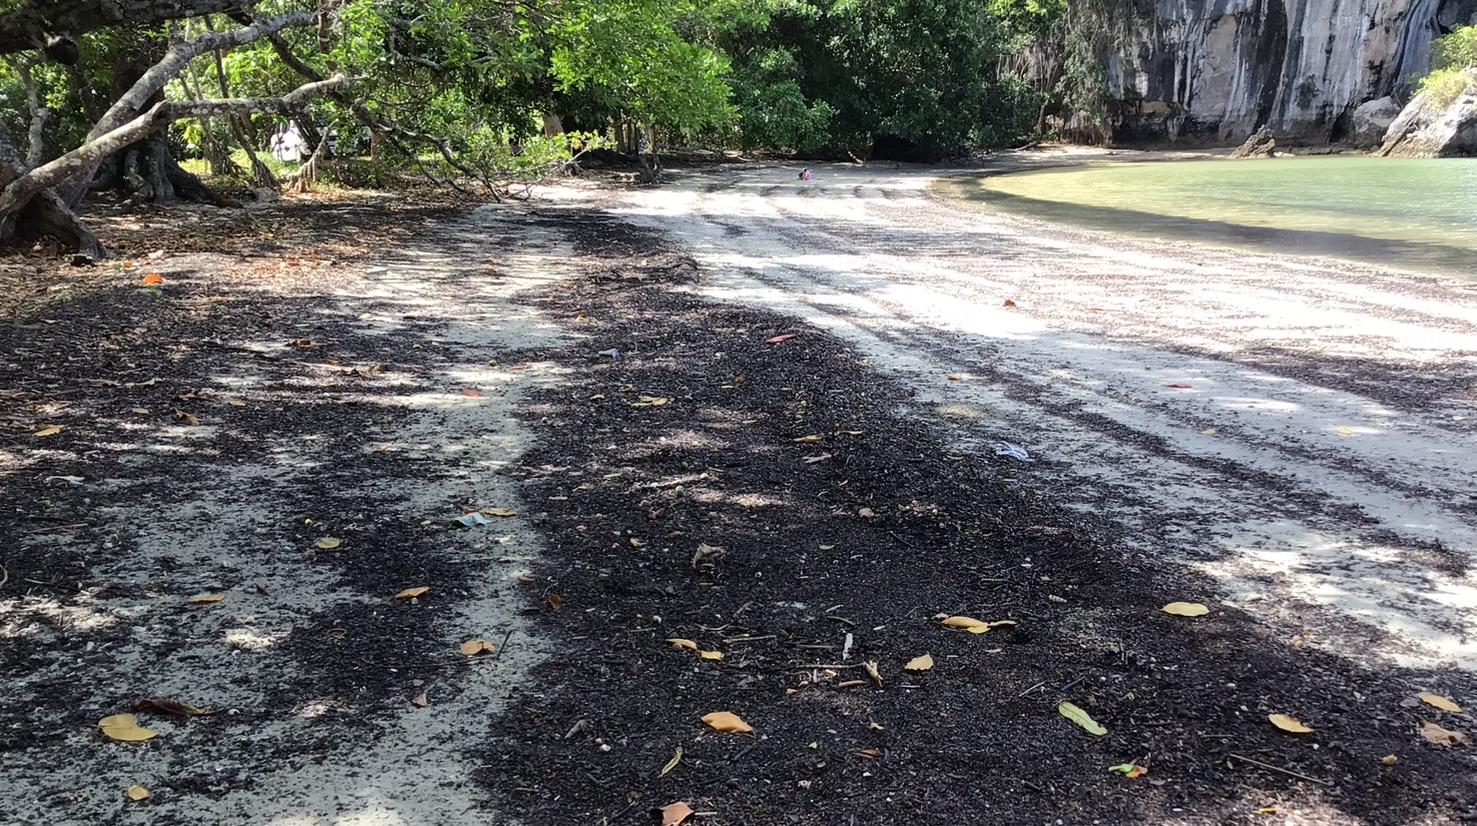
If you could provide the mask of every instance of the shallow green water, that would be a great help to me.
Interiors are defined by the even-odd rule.
[[[1338,257],[1399,269],[1477,276],[1477,159],[1391,159],[1360,157],[1304,157],[1238,161],[1220,159],[1145,163],[1101,163],[1063,168],[955,179],[945,186],[964,197],[1050,219],[1136,235],[1179,238],[1282,253]]]

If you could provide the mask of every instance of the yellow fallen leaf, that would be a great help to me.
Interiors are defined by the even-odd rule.
[[[1009,627],[1018,625],[1018,622],[1013,620],[1003,620],[999,621],[993,621],[986,623],[991,629],[999,627]]]
[[[1107,730],[1097,722],[1084,710],[1070,702],[1062,701],[1058,706],[1058,711],[1062,716],[1075,723],[1089,733],[1099,737],[1107,734]]]
[[[941,620],[942,624],[948,627],[964,630],[974,634],[982,634],[990,631],[990,624],[973,618],[962,616],[951,616]]]
[[[130,412],[136,415],[147,415],[151,412],[149,409],[141,407],[135,407],[130,409]]]
[[[1255,810],[1255,813],[1259,815],[1276,815],[1278,810],[1274,807],[1270,806],[1264,806]]]
[[[429,587],[425,586],[418,586],[405,589],[394,595],[393,599],[398,600],[407,600],[417,598],[425,594],[429,591]]]
[[[187,603],[193,605],[203,605],[216,604],[222,602],[226,596],[222,593],[205,593],[191,596],[186,599]]]
[[[705,715],[700,719],[708,726],[718,732],[739,734],[753,732],[752,727],[735,714],[727,711],[717,711]]]
[[[684,755],[684,749],[679,744],[673,756],[663,767],[659,773],[659,776],[664,776],[672,771],[681,761]]]
[[[135,784],[129,787],[126,793],[129,800],[136,802],[144,801],[152,797],[151,791],[144,786]]]
[[[865,661],[863,664],[864,671],[877,687],[883,688],[883,679],[879,671],[875,661]]]
[[[64,430],[64,426],[58,425],[52,425],[33,432],[33,437],[38,438],[45,438],[57,435]]]
[[[664,406],[670,402],[670,399],[666,397],[650,396],[643,395],[638,397],[638,401],[630,403],[630,406],[639,408]]]
[[[517,515],[516,510],[509,508],[493,507],[495,508],[485,508],[480,511],[483,515],[504,518],[513,517]]]
[[[695,811],[687,803],[678,801],[667,805],[660,808],[661,820],[661,826],[679,826],[691,817]]]
[[[1188,617],[1195,617],[1202,616],[1209,613],[1209,608],[1203,604],[1186,602],[1172,602],[1163,606],[1161,610],[1165,613],[1177,616]]]
[[[670,638],[665,641],[675,647],[690,650],[695,652],[699,651],[699,647],[696,642],[688,639],[678,638]]]
[[[1217,434],[1217,429],[1213,428],[1208,428],[1202,431],[1201,430],[1202,435],[1213,436]]]
[[[724,654],[719,651],[710,651],[700,650],[696,652],[700,658],[704,660],[717,661],[723,660]]]
[[[1463,733],[1446,729],[1434,723],[1427,721],[1422,724],[1420,732],[1425,739],[1432,744],[1447,747],[1461,745],[1467,742],[1467,736]]]
[[[136,742],[148,740],[157,736],[157,732],[140,726],[138,719],[135,715],[126,713],[108,716],[99,721],[98,725],[103,734],[111,739],[129,742]]]
[[[246,407],[246,402],[242,400],[236,399],[232,399],[227,401],[227,405],[238,408],[242,408]]]
[[[340,539],[333,537],[321,537],[314,543],[314,547],[319,550],[332,550],[340,547],[342,543]]]
[[[930,654],[926,653],[909,660],[903,667],[905,671],[912,672],[921,672],[929,670],[934,667],[934,661]]]
[[[412,704],[418,707],[427,707],[429,703],[428,693],[424,691],[411,700]]]
[[[1355,435],[1355,431],[1351,428],[1347,426],[1339,426],[1336,431],[1339,436],[1344,437],[1351,437]]]
[[[819,435],[813,434],[792,439],[792,442],[796,443],[807,444],[818,443],[822,441],[823,437]]]
[[[1269,714],[1268,719],[1274,726],[1281,730],[1289,733],[1300,734],[1311,733],[1313,730],[1299,721],[1285,714]]]
[[[1380,763],[1385,766],[1394,766],[1399,762],[1398,757],[1394,754],[1390,754],[1381,758]]]
[[[473,639],[462,643],[459,647],[460,654],[469,657],[477,656],[494,652],[495,646],[484,639]]]
[[[1426,704],[1447,712],[1458,713],[1462,713],[1462,707],[1449,699],[1440,695],[1427,693],[1419,694],[1419,699]]]

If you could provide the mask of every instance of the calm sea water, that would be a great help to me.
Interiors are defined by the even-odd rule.
[[[955,195],[1049,219],[1138,236],[1179,238],[1272,252],[1347,259],[1391,268],[1477,277],[1477,159],[1392,159],[1361,157],[1302,157],[1237,161],[1223,159],[1142,163],[1105,163],[1017,173],[952,179],[944,186]]]

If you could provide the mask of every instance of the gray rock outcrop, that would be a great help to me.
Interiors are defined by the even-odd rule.
[[[1349,143],[1354,147],[1360,149],[1372,149],[1381,145],[1390,126],[1402,111],[1402,107],[1393,96],[1387,96],[1361,104],[1352,113],[1349,134]]]
[[[1382,156],[1417,157],[1477,156],[1477,69],[1468,69],[1469,81],[1467,92],[1445,105],[1440,105],[1427,93],[1418,94],[1390,125],[1378,154]]]
[[[1113,119],[1113,140],[1121,142],[1175,142],[1222,145],[1241,141],[1264,124],[1284,143],[1318,144],[1349,139],[1354,109],[1364,102],[1407,91],[1413,79],[1429,69],[1430,41],[1457,24],[1477,22],[1477,0],[1140,0],[1122,5],[1128,35],[1110,58],[1107,71],[1110,92],[1118,103]]]
[[[1231,153],[1229,157],[1233,159],[1264,158],[1275,157],[1277,144],[1271,132],[1266,127],[1262,127]]]

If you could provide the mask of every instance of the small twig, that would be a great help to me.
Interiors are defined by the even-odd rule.
[[[0,565],[0,587],[3,587],[8,580],[9,577],[8,572],[4,565]]]
[[[501,657],[502,653],[506,650],[507,643],[511,636],[512,630],[510,629],[505,634],[497,649],[493,654],[492,659],[496,660]]]
[[[854,664],[810,664],[790,666],[788,670],[834,669],[844,669],[859,668],[863,666],[862,662]]]
[[[836,616],[825,616],[826,619],[839,622],[847,625],[851,627],[856,627],[857,623],[854,621],[844,617]]]
[[[751,642],[755,641],[775,639],[777,635],[772,635],[752,636],[744,636],[728,638],[724,638],[723,642],[729,644],[743,642]]]
[[[1029,694],[1042,687],[1047,683],[1045,681],[1041,681],[1025,690],[1017,695],[1017,699],[1024,697]]]
[[[1229,756],[1264,769],[1279,773],[1299,779],[1330,787],[1334,785],[1331,781],[1322,780],[1283,768],[1232,752]]]
[[[1064,686],[1061,690],[1064,693],[1069,691],[1082,683],[1088,679],[1088,675],[1083,675],[1073,680]]]

